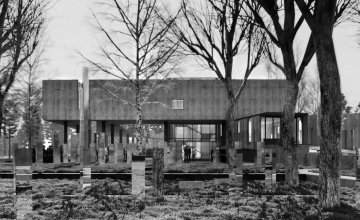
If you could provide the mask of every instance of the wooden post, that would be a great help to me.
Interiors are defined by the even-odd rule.
[[[153,165],[152,163],[153,170],[153,195],[157,197],[161,197],[163,196],[163,192],[164,172],[164,149],[160,148],[154,148],[153,157]]]

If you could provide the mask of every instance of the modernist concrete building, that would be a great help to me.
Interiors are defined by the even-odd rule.
[[[211,160],[212,153],[216,153],[222,163],[226,161],[225,140],[225,119],[227,100],[225,89],[218,79],[210,79],[190,78],[188,79],[170,79],[166,82],[169,86],[158,91],[149,98],[149,104],[145,105],[143,111],[145,124],[149,125],[150,133],[149,138],[153,140],[162,140],[169,143],[175,143],[176,147],[181,150],[182,146],[187,145],[192,147],[193,160]],[[116,144],[129,144],[134,142],[134,130],[132,126],[135,122],[135,112],[133,108],[117,100],[102,88],[124,88],[129,86],[125,81],[117,80],[92,80],[81,83],[76,80],[44,80],[43,85],[43,119],[58,124],[58,130],[54,139],[55,145],[65,146],[62,154],[73,155],[69,151],[75,148],[70,146],[79,145],[79,136],[81,111],[80,110],[81,97],[89,97],[88,117],[89,121],[88,141],[91,148],[98,150],[103,147],[110,149],[116,149]],[[235,110],[235,118],[238,123],[238,129],[236,135],[236,148],[243,147],[244,161],[254,161],[259,142],[272,146],[279,144],[281,131],[280,122],[284,101],[286,80],[249,80],[240,98]],[[309,131],[307,114],[296,114],[296,135],[298,143],[303,145],[310,144],[311,135]],[[133,94],[126,89],[119,89],[118,91],[122,98],[128,100],[134,100]],[[239,87],[243,81],[239,80],[234,82],[234,87]]]

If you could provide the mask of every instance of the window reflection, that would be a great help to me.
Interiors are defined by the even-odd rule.
[[[183,142],[183,146],[187,145],[191,147],[191,159],[211,159],[211,151],[216,145],[217,141],[216,128],[216,124],[172,124],[170,126],[172,131],[170,133],[170,140],[177,142]]]

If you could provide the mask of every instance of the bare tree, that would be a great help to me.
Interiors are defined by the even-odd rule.
[[[307,77],[303,77],[299,84],[299,92],[297,100],[296,112],[304,112],[310,114],[314,114],[318,115],[319,110],[320,106],[320,83],[318,78],[315,79]]]
[[[266,0],[257,0],[256,2],[261,6],[262,10],[258,13],[252,5],[252,1],[246,1],[249,7],[253,9],[254,19],[257,24],[265,30],[272,42],[267,46],[267,54],[268,60],[280,70],[284,74],[287,81],[287,85],[286,98],[283,113],[282,122],[282,130],[281,137],[284,150],[285,178],[287,183],[294,186],[299,185],[297,159],[297,147],[294,132],[295,128],[294,123],[294,119],[297,100],[299,93],[299,83],[301,80],[305,69],[314,55],[316,50],[313,33],[309,36],[306,48],[301,60],[297,60],[297,54],[294,48],[294,41],[305,19],[305,15],[301,14],[297,16],[296,11],[295,2],[290,0],[285,1],[275,0],[270,1]],[[333,25],[337,22],[340,23],[344,17],[342,4],[338,4],[336,14],[336,18]],[[304,5],[311,14],[314,8],[313,4],[315,0],[307,0]],[[282,59],[278,60],[275,56],[277,51],[281,52]]]
[[[19,110],[22,116],[22,123],[21,128],[25,136],[26,142],[29,147],[32,147],[34,143],[38,143],[41,139],[42,136],[41,131],[42,124],[41,119],[41,102],[42,104],[41,93],[42,89],[40,83],[41,66],[44,60],[43,58],[44,48],[37,51],[30,57],[26,60],[17,77],[17,84],[14,89],[14,94],[16,98],[19,102]]]
[[[319,0],[315,0],[315,7],[313,13],[304,0],[295,0],[303,16],[311,30],[314,44],[316,48],[316,53],[320,82],[321,99],[320,118],[320,180],[319,199],[320,205],[324,208],[331,208],[340,206],[340,163],[341,151],[339,141],[340,141],[342,108],[340,78],[337,62],[333,39],[333,28],[337,21],[344,19],[348,13],[348,9],[357,1],[351,0],[344,0],[340,1],[334,0],[329,0],[325,1]]]
[[[168,38],[168,33],[176,18],[177,14],[166,20],[161,12],[162,7],[159,1],[155,0],[143,0],[131,1],[109,0],[105,2],[99,2],[99,5],[106,8],[103,12],[98,14],[94,13],[94,17],[96,26],[106,39],[106,45],[100,45],[101,55],[105,58],[102,62],[95,61],[81,55],[97,69],[126,83],[121,87],[110,82],[105,83],[101,87],[109,96],[112,100],[116,100],[134,108],[136,112],[136,137],[139,153],[143,151],[143,138],[147,136],[143,123],[144,118],[142,112],[144,105],[149,104],[150,97],[157,91],[166,87],[165,79],[171,74],[175,72],[179,60],[176,52],[179,44],[173,41]],[[130,94],[130,98],[123,95],[125,93]]]
[[[234,117],[234,109],[245,86],[248,78],[254,69],[260,62],[263,51],[263,46],[266,40],[263,34],[250,21],[246,15],[246,8],[242,1],[238,0],[225,1],[207,0],[192,2],[183,0],[181,5],[182,15],[182,19],[178,21],[174,33],[177,38],[181,41],[182,48],[187,55],[193,55],[197,57],[197,61],[201,64],[203,68],[212,70],[222,83],[226,90],[228,101],[226,116],[226,139],[227,155],[230,171],[233,172],[234,160],[234,132],[235,128]],[[234,60],[236,56],[246,51],[246,69],[244,73],[244,78],[240,87],[233,84],[234,75],[238,73],[234,69]]]
[[[9,91],[13,85],[18,72],[24,63],[34,52],[42,39],[43,33],[45,26],[45,16],[47,5],[47,1],[37,0],[4,0],[0,2],[0,109],[0,124],[2,124],[2,110],[4,102]]]
[[[254,14],[254,20],[259,26],[265,30],[271,40],[266,48],[268,60],[284,74],[287,81],[286,97],[283,111],[281,140],[284,148],[284,159],[286,182],[290,185],[298,185],[299,182],[298,177],[296,141],[294,134],[295,127],[294,122],[296,104],[299,92],[299,83],[302,78],[305,68],[311,60],[315,52],[314,46],[312,42],[312,35],[308,40],[306,50],[301,61],[297,62],[296,57],[298,52],[294,51],[294,42],[296,35],[304,20],[302,16],[296,20],[295,11],[295,3],[292,1],[275,1],[258,0],[257,2],[261,7],[262,11],[256,11],[250,0],[246,2]],[[278,59],[277,54],[278,49],[280,51],[282,60]],[[283,16],[283,23],[279,18]],[[311,4],[312,0],[308,3]]]
[[[351,16],[352,14],[352,21],[357,24],[360,25],[360,2],[358,2],[352,5],[352,7]],[[360,45],[360,29],[359,27],[357,34],[356,34],[358,45]]]

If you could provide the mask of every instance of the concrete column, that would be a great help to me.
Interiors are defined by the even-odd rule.
[[[117,147],[116,149],[117,153],[117,162],[119,163],[123,163],[124,159],[124,148],[125,144],[121,143],[117,143],[116,145]]]
[[[243,156],[242,149],[235,149],[236,153],[236,168],[235,173],[238,174],[242,174],[243,172]]]
[[[99,156],[99,163],[101,164],[105,164],[105,133],[101,133],[99,139],[99,154],[98,152]]]
[[[183,161],[182,154],[182,144],[183,146],[182,142],[176,142],[176,146],[174,150],[175,150],[175,160],[177,163],[181,163]]]
[[[37,142],[36,149],[36,162],[41,164],[42,162],[43,164],[43,144],[44,143],[40,142],[38,144]]]
[[[161,149],[164,149],[164,167],[166,170],[168,163],[167,159],[168,157],[168,152],[169,148],[166,142],[165,142],[161,140],[159,141],[158,142],[157,147]]]
[[[71,162],[76,162],[77,158],[77,135],[75,134],[71,134],[70,146],[71,150],[70,148],[71,152]]]
[[[80,163],[86,168],[90,166],[91,164],[90,148],[89,141],[89,108],[89,82],[88,71],[89,71],[87,67],[83,67],[82,83],[82,87],[80,95],[80,147],[80,151],[81,159]]]
[[[172,142],[168,144],[168,150],[169,148],[168,153],[169,151],[168,155],[168,159],[167,157],[168,164],[174,164],[176,162],[175,157],[175,150],[176,146],[175,142]]]
[[[256,165],[257,168],[262,168],[263,164],[263,158],[264,154],[263,156],[264,148],[265,146],[263,142],[257,142],[257,150]]]
[[[97,122],[95,121],[91,121],[90,123],[91,127],[91,131],[90,136],[91,134],[90,141],[90,149],[91,159],[91,163],[93,163],[97,162],[96,152],[97,148],[97,142],[96,138],[97,134]]]
[[[127,144],[127,149],[126,147],[127,152],[126,150],[127,156],[127,164],[131,164],[132,160],[132,152],[130,148],[130,144]]]
[[[132,154],[137,153],[136,146],[138,146],[134,143],[131,143],[127,145],[127,157],[128,161],[127,162],[128,164],[132,163]]]
[[[60,152],[61,154],[60,149],[59,140],[60,136],[59,138],[59,133],[58,131],[54,131],[53,136],[53,163],[60,163]]]

